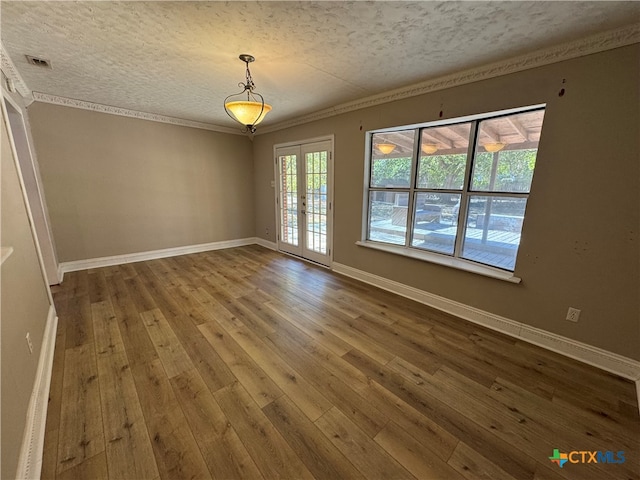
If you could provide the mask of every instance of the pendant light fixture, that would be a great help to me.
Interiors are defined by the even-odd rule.
[[[391,143],[379,143],[381,144],[376,144],[377,149],[383,154],[387,155],[394,151],[396,147],[396,145]]]
[[[488,152],[495,153],[500,151],[505,148],[506,144],[507,143],[500,142],[496,142],[494,143],[486,143],[483,145],[486,151]]]
[[[225,99],[224,104],[225,111],[230,117],[244,126],[243,132],[248,132],[255,133],[256,127],[272,109],[271,105],[266,104],[262,95],[255,91],[255,85],[252,79],[249,67],[249,63],[255,61],[254,56],[247,54],[241,54],[238,58],[246,64],[246,83],[241,82],[237,85],[244,89],[239,93],[230,95]]]
[[[430,154],[434,154],[439,148],[437,144],[433,143],[424,143],[420,145],[423,152],[424,153],[429,155]]]

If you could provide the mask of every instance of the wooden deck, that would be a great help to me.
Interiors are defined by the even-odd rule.
[[[463,258],[485,264],[513,271],[515,266],[516,255],[520,240],[520,233],[497,230],[488,230],[486,240],[482,243],[483,229],[469,227],[466,231],[466,235]],[[457,232],[457,227],[437,224],[431,224],[429,228],[419,224],[414,230],[414,238],[413,247],[426,249],[439,253],[450,254],[447,250],[452,249],[451,243]],[[394,225],[390,221],[386,220],[372,224],[371,239],[394,244],[398,244],[399,235],[404,242],[405,227]]]
[[[640,425],[634,385],[615,376],[474,325],[397,296],[255,245],[239,248],[70,273],[54,293],[59,319],[45,440],[42,479],[178,479],[187,478],[258,479],[538,479],[633,479],[639,473],[638,436]],[[568,464],[560,468],[549,460],[554,451],[625,451],[625,464]]]

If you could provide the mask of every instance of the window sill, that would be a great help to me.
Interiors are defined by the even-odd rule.
[[[356,245],[399,255],[427,262],[450,267],[456,269],[465,271],[516,284],[521,283],[521,278],[515,276],[510,272],[474,263],[466,260],[424,251],[367,241],[357,241]]]

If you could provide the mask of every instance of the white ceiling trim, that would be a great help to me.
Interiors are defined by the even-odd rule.
[[[12,81],[16,91],[24,98],[31,101],[31,91],[26,84],[5,49],[4,45],[0,43],[0,53],[1,59],[0,68],[7,78]]]
[[[453,87],[567,60],[633,44],[640,43],[640,24],[595,35],[576,41],[548,48],[510,59],[426,81],[342,104],[275,124],[261,127],[256,134],[263,134],[353,111]],[[240,130],[222,126],[100,104],[38,92],[31,92],[16,69],[2,46],[2,69],[6,76],[12,79],[22,96],[31,96],[36,101],[134,118],[231,134],[242,134]]]
[[[456,73],[349,102],[286,121],[260,128],[256,135],[275,131],[353,111],[419,95],[521,71],[629,45],[640,43],[640,24],[627,27],[588,37],[583,39],[537,51],[507,60]]]
[[[114,106],[100,104],[59,96],[38,92],[33,92],[34,101],[93,111],[109,114],[175,125],[195,128],[224,133],[235,134],[242,134],[241,130],[205,123],[188,120],[167,116],[122,108]]]

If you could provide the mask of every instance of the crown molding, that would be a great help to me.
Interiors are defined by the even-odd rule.
[[[207,130],[216,132],[242,135],[241,131],[236,129],[205,123],[156,114],[101,104],[38,92],[33,91],[33,99],[38,102],[46,103],[87,110],[103,113],[169,124]]]
[[[1,69],[5,76],[12,81],[16,91],[30,103],[36,101],[110,114],[146,120],[213,131],[223,133],[235,134],[242,135],[241,131],[236,129],[162,115],[138,111],[107,105],[100,104],[53,95],[40,92],[32,92],[27,85],[15,66],[2,43],[0,43],[1,65]]]
[[[22,97],[28,100],[31,100],[32,93],[24,81],[22,77],[16,68],[2,43],[0,43],[0,55],[1,57],[0,68],[6,77],[12,82],[15,89]]]
[[[583,39],[532,52],[524,55],[425,81],[342,104],[279,123],[261,128],[255,135],[268,133],[353,111],[445,89],[551,64],[629,45],[640,43],[640,25],[636,24],[630,26],[587,37]]]

